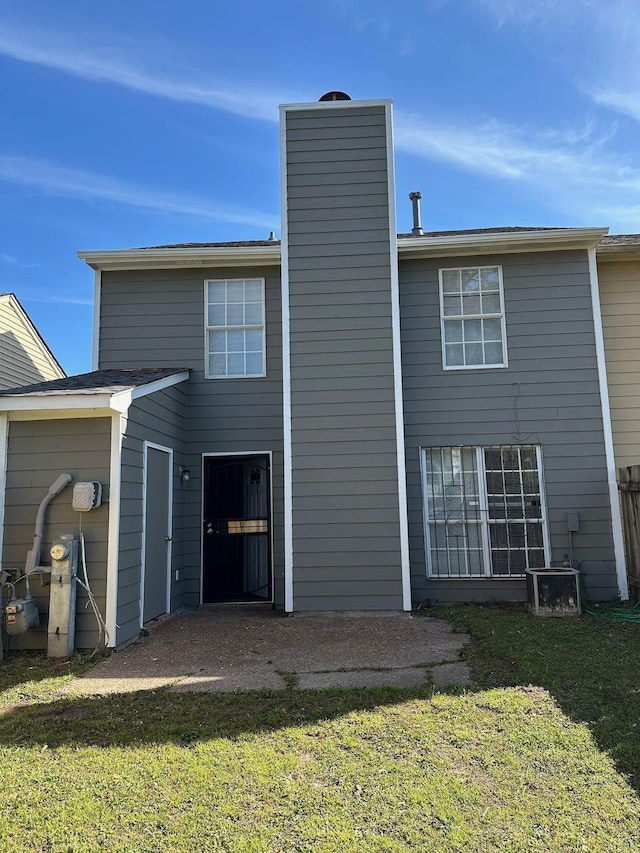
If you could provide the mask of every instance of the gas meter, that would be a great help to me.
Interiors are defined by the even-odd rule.
[[[39,612],[35,600],[31,598],[14,599],[5,606],[5,629],[7,634],[12,635],[17,635],[22,634],[32,628],[38,627],[39,623]]]

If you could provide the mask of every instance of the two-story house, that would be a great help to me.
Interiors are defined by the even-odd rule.
[[[595,255],[607,228],[532,229],[527,227],[397,235],[390,101],[331,100],[282,107],[282,240],[195,244],[79,253],[95,272],[94,373],[24,388],[0,397],[0,417],[4,422],[0,469],[5,480],[3,565],[23,564],[39,500],[60,472],[103,484],[109,502],[82,516],[91,584],[114,646],[129,642],[146,622],[177,608],[215,602],[267,602],[288,613],[409,610],[424,601],[523,601],[526,569],[561,562],[568,551],[580,562],[589,596],[599,601],[627,595]],[[65,490],[51,504],[44,541],[80,525]],[[95,642],[95,625],[80,590],[75,644],[85,648]],[[20,638],[26,645],[41,643],[37,631]]]

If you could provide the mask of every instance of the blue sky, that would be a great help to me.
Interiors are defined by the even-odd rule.
[[[109,0],[108,4],[76,0],[2,0],[0,22],[0,292],[15,291],[68,373],[90,370],[93,274],[75,255],[78,249],[120,248],[178,242],[266,238],[272,228],[279,234],[278,103],[315,100],[327,90],[342,89],[355,98],[394,99],[399,228],[407,231],[411,224],[410,190],[421,189],[424,227],[432,230],[507,225],[609,225],[613,233],[640,232],[640,2],[630,0],[406,0],[401,4],[372,0],[220,3],[191,0]]]

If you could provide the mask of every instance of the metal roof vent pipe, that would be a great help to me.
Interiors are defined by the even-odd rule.
[[[423,236],[424,234],[421,224],[420,201],[422,196],[420,191],[414,191],[409,194],[409,199],[411,200],[413,207],[413,227],[411,232],[413,236]]]
[[[339,91],[330,91],[321,96],[319,99],[320,102],[333,101],[350,101],[351,97],[347,94],[343,92]]]
[[[276,242],[276,236],[274,231],[270,231],[268,239],[269,242]]]

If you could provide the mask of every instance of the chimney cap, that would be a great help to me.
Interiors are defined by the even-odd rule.
[[[350,101],[351,97],[347,93],[339,91],[330,91],[321,96],[319,99],[320,102],[335,101]]]

